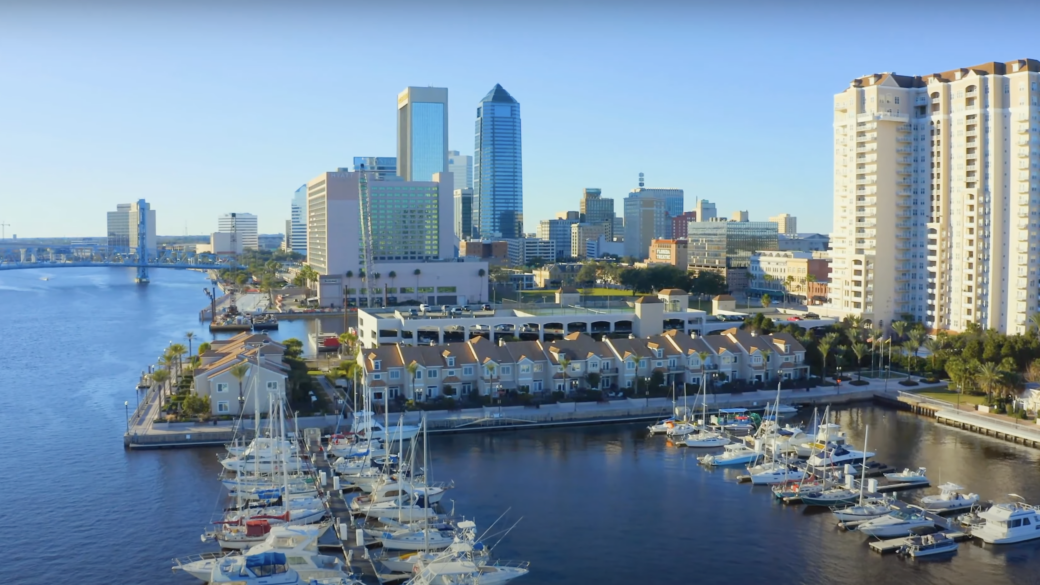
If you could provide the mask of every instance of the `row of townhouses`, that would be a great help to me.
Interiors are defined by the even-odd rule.
[[[804,347],[789,334],[781,333],[762,336],[735,328],[717,335],[691,336],[675,330],[646,338],[608,339],[597,341],[584,333],[574,333],[556,341],[521,341],[493,343],[485,338],[476,337],[466,342],[429,346],[388,345],[362,351],[358,357],[365,386],[371,389],[374,402],[401,398],[420,401],[442,396],[491,395],[511,390],[536,393],[594,388],[605,389],[635,388],[638,378],[648,379],[656,372],[662,372],[666,385],[686,383],[697,386],[705,375],[715,375],[718,380],[761,381],[804,378],[808,376]]]
[[[289,368],[283,361],[285,347],[263,334],[241,333],[229,339],[211,341],[209,350],[201,354],[199,366],[193,371],[195,391],[200,396],[210,396],[212,415],[237,415],[243,412],[250,414],[257,410],[266,414],[273,393],[276,399],[285,399]],[[241,381],[234,376],[232,369],[240,363],[248,364],[248,371]]]

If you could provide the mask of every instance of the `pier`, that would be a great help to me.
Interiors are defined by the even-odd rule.
[[[1019,422],[1015,419],[999,415],[986,414],[960,408],[954,404],[906,392],[900,392],[895,396],[878,396],[876,400],[920,415],[935,419],[939,423],[983,435],[1034,448],[1040,448],[1040,426],[1034,423]]]

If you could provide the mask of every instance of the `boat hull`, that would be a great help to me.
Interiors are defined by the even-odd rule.
[[[932,522],[914,522],[910,523],[888,524],[870,526],[869,524],[861,526],[858,529],[861,533],[879,538],[891,538],[904,537],[910,535],[913,529],[932,525]]]
[[[958,543],[950,541],[952,543],[941,546],[931,547],[924,548],[926,547],[904,547],[902,554],[915,558],[940,555],[954,553],[957,551]]]
[[[967,498],[943,500],[930,500],[926,497],[921,499],[921,507],[927,510],[935,512],[941,512],[953,510],[958,510],[971,507],[979,502],[979,496],[972,498]]]

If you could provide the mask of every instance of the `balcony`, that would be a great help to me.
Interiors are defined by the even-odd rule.
[[[869,178],[856,179],[856,185],[872,185],[877,183],[877,179],[874,177],[867,177]]]
[[[1018,156],[1021,158],[1028,158],[1030,155],[1030,150],[1028,149],[1020,149],[1018,152]]]
[[[911,136],[907,134],[900,134],[902,135],[897,135],[896,140],[897,142],[902,143],[909,143],[913,141],[912,136]]]
[[[896,148],[895,152],[898,153],[903,154],[912,152],[912,147],[906,146],[902,147],[900,147]]]
[[[896,199],[896,207],[909,207],[913,204],[911,198],[907,197],[901,197]]]
[[[1017,128],[1018,133],[1023,134],[1027,134],[1030,132],[1030,128],[1029,124],[1019,124]]]
[[[877,144],[863,144],[856,147],[856,152],[873,152],[877,150]]]
[[[898,126],[897,126],[896,130],[900,132],[909,132],[912,130],[912,126],[907,123],[905,123]]]

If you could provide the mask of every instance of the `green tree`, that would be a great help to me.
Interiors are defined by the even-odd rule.
[[[188,331],[185,336],[189,343],[188,348],[188,356],[194,355],[192,353],[192,342],[195,335],[193,331]]]
[[[208,342],[204,342],[199,345],[198,350],[198,355],[202,356],[201,355],[207,352],[211,349],[211,344]]]
[[[595,372],[591,372],[587,374],[586,378],[589,388],[594,389],[599,389],[601,381],[601,375]]]
[[[168,370],[164,369],[157,369],[151,373],[151,378],[154,383],[160,386],[160,396],[167,395],[168,397],[168,393],[166,390],[167,386],[166,384],[170,378],[170,374]]]
[[[771,296],[767,293],[763,294],[760,300],[761,304],[764,309],[768,309],[772,302]]]
[[[598,265],[594,262],[586,262],[578,272],[576,276],[576,282],[589,286],[595,283],[598,275]]]
[[[938,369],[936,363],[939,353],[944,350],[944,341],[940,338],[936,337],[925,340],[923,344],[924,348],[929,352],[929,359],[932,373],[937,373]]]
[[[209,396],[201,396],[192,391],[184,400],[182,404],[182,411],[189,416],[196,416],[203,420],[207,419],[211,413],[211,402]]]
[[[979,367],[975,375],[979,383],[986,393],[989,400],[992,401],[993,391],[1001,381],[1004,372],[996,365],[990,362],[985,362]]]
[[[176,359],[177,365],[177,375],[179,376],[183,375],[182,368],[182,356],[189,352],[188,350],[183,344],[175,343],[170,345],[168,350],[172,356]]]
[[[244,404],[245,398],[243,391],[243,381],[249,371],[249,364],[246,362],[239,362],[232,367],[229,371],[233,377],[237,380],[239,387],[239,393],[238,395],[240,408]],[[259,397],[254,396],[254,400],[259,400]]]
[[[895,321],[891,323],[891,328],[895,334],[896,337],[896,341],[902,341],[907,329],[908,324],[904,321]]]
[[[819,341],[816,347],[821,356],[822,363],[821,370],[821,379],[825,379],[827,374],[827,358],[832,348],[832,343],[825,338]]]
[[[419,292],[419,283],[420,281],[421,269],[417,268],[413,270],[413,274],[416,280],[416,289],[415,287],[416,299],[418,300],[420,299]]]
[[[857,379],[862,380],[861,369],[863,357],[869,353],[869,349],[867,345],[861,342],[857,342],[852,345],[851,349],[856,358]]]
[[[303,343],[298,339],[294,338],[290,338],[283,341],[282,344],[285,347],[284,356],[290,359],[299,359],[303,353]]]
[[[570,372],[569,367],[572,361],[568,357],[564,356],[559,359],[559,365],[562,367],[565,387],[565,391],[569,392],[571,390],[570,377]]]
[[[416,391],[415,384],[418,368],[417,362],[413,361],[406,365],[406,370],[409,376],[411,381],[412,399],[414,400],[416,395]]]

